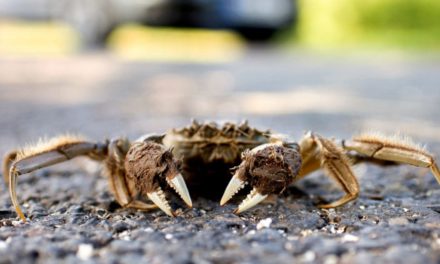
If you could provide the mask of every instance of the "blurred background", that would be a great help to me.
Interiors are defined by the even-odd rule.
[[[0,0],[0,149],[2,153],[19,145],[33,141],[39,137],[71,132],[84,134],[95,140],[123,135],[135,138],[143,133],[162,132],[174,127],[188,124],[191,119],[240,121],[246,119],[259,128],[270,128],[298,139],[305,130],[314,130],[327,136],[348,137],[359,131],[377,130],[389,133],[401,132],[431,144],[431,149],[440,153],[440,123],[438,117],[440,98],[440,0],[225,0],[132,0]]]

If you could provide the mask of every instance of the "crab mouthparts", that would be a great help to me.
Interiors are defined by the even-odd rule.
[[[179,174],[170,180],[167,179],[167,184],[172,187],[185,203],[191,208],[192,206],[192,201],[187,187],[183,178],[181,174]],[[165,213],[170,216],[175,216],[175,215],[166,199],[165,195],[162,189],[160,187],[155,191],[147,194],[148,198],[161,209]]]
[[[245,199],[241,203],[238,207],[233,213],[238,214],[253,207],[265,199],[269,195],[264,195],[259,193],[255,187],[254,187]],[[220,205],[224,205],[241,189],[248,183],[240,179],[239,179],[237,175],[234,175],[228,185],[220,201]]]

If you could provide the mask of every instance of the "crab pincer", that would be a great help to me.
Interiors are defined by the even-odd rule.
[[[234,213],[238,214],[256,205],[261,202],[271,194],[278,194],[284,191],[293,181],[299,173],[301,166],[301,157],[298,145],[285,145],[281,142],[264,144],[242,153],[242,161],[235,171],[233,176],[228,185],[221,199],[220,205],[224,205],[241,189],[247,184],[251,184],[252,190],[240,204]]]
[[[167,149],[162,145],[151,141],[135,142],[129,150],[125,159],[125,165],[128,178],[132,179],[142,195],[146,195],[150,200],[169,216],[175,216],[165,196],[163,189],[166,185],[174,189],[183,201],[190,207],[192,207],[192,203],[190,195],[184,179],[180,172],[181,162],[173,157],[171,149]]]

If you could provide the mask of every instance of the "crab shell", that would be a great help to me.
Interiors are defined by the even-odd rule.
[[[200,124],[194,121],[190,126],[178,129],[173,129],[166,134],[161,141],[167,147],[172,148],[173,153],[176,158],[182,160],[182,173],[190,189],[192,194],[199,195],[215,199],[219,198],[224,190],[232,175],[230,171],[240,164],[242,153],[257,146],[273,141],[271,131],[262,131],[248,126],[247,121],[240,124],[226,123],[219,125],[215,122]]]

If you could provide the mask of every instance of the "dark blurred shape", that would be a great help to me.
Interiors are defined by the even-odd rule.
[[[215,1],[203,0],[134,0],[130,1],[116,0],[0,0],[0,17],[42,20],[61,20],[73,26],[81,36],[83,44],[87,45],[102,44],[111,31],[120,24],[129,22],[155,26],[190,27],[196,27],[216,29],[231,29],[237,31],[248,40],[263,41],[270,39],[275,33],[292,25],[297,15],[296,6],[293,0],[219,0]]]
[[[258,41],[267,40],[280,30],[289,27],[295,20],[297,15],[296,10],[296,6],[292,0],[219,0],[215,1],[201,0],[168,0],[161,3],[150,9],[145,22],[149,25],[154,25],[182,27],[198,27],[209,28],[232,29],[238,32],[248,40]]]

